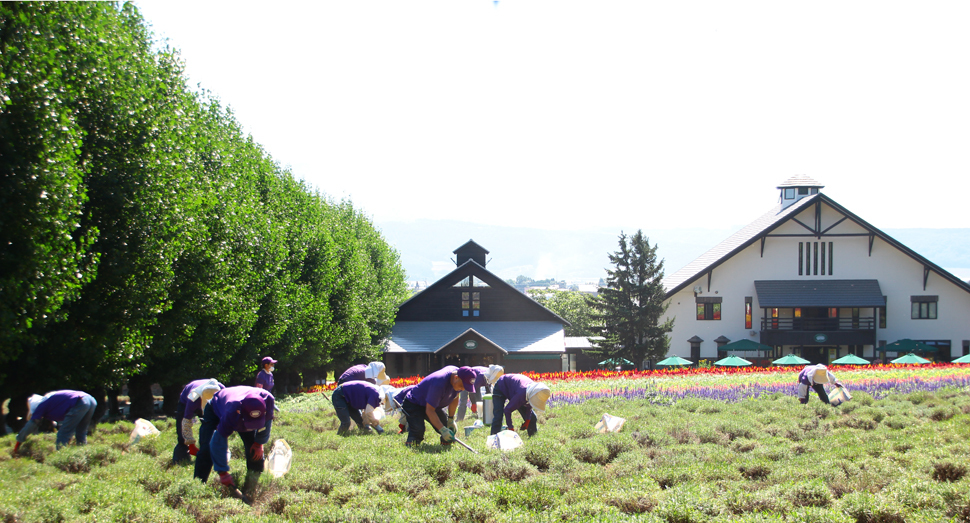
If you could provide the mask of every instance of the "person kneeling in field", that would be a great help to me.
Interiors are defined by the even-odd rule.
[[[458,404],[458,393],[464,390],[475,392],[474,384],[478,373],[469,367],[446,366],[427,376],[416,386],[408,392],[402,406],[407,419],[408,433],[406,446],[415,446],[423,441],[425,430],[425,421],[431,424],[440,435],[440,441],[444,446],[453,443],[457,428],[454,417]],[[444,409],[447,409],[447,422]]]
[[[808,365],[798,374],[798,399],[803,404],[807,404],[809,397],[809,388],[814,389],[823,403],[828,404],[830,403],[829,399],[824,387],[824,383],[831,383],[838,387],[842,387],[842,385],[830,371],[822,364]]]
[[[223,485],[234,486],[234,482],[230,474],[228,439],[234,432],[238,432],[244,446],[248,470],[247,483],[252,479],[257,479],[264,468],[264,446],[270,438],[275,402],[274,395],[263,389],[246,386],[237,386],[223,389],[216,392],[205,408],[199,431],[199,449],[196,459],[194,476],[206,483],[212,469],[215,468]]]
[[[188,460],[190,455],[195,457],[199,451],[193,432],[194,417],[202,417],[206,405],[211,399],[216,391],[224,389],[224,385],[214,379],[202,379],[192,381],[184,386],[179,398],[179,402],[176,409],[175,426],[177,430],[177,442],[173,452],[173,464]]]
[[[73,434],[77,445],[85,445],[88,429],[98,402],[91,396],[85,392],[72,390],[51,391],[44,396],[32,395],[28,400],[28,420],[17,436],[12,454],[15,458],[18,454],[20,445],[26,441],[27,437],[40,429],[41,419],[59,423],[56,438],[56,450],[68,444]]]
[[[498,434],[502,429],[502,421],[503,415],[507,423],[507,429],[515,431],[512,421],[512,413],[517,410],[523,418],[524,422],[519,430],[525,430],[529,436],[535,435],[537,431],[537,417],[534,410],[544,414],[547,402],[551,395],[551,390],[542,383],[537,383],[522,374],[506,374],[497,379],[493,391],[493,409],[494,417],[491,424],[491,434]]]
[[[370,426],[380,428],[379,422],[374,418],[374,409],[380,406],[382,394],[377,386],[365,381],[351,381],[337,386],[330,397],[337,416],[340,421],[340,425],[338,429],[338,435],[348,435],[351,421],[352,419],[361,433],[370,433]]]

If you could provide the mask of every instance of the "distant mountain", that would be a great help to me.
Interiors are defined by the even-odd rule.
[[[570,281],[596,281],[605,275],[605,270],[609,265],[607,254],[616,250],[620,230],[569,231],[489,226],[450,220],[420,220],[411,222],[388,222],[375,224],[383,233],[388,242],[398,250],[409,280],[433,282],[455,268],[452,251],[471,239],[490,251],[487,269],[506,279],[522,275],[537,279],[553,278]],[[942,267],[965,279],[970,278],[970,229],[886,229],[886,233]],[[645,229],[644,233],[652,244],[658,244],[658,254],[664,259],[666,272],[671,274],[693,260],[733,233],[734,229]],[[635,230],[623,231],[631,235]]]

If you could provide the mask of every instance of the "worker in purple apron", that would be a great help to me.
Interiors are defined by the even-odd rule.
[[[338,385],[351,381],[365,381],[375,385],[383,385],[391,381],[386,374],[386,368],[384,363],[378,362],[370,362],[372,363],[355,365],[347,369],[338,379]]]
[[[70,442],[71,436],[75,437],[77,445],[85,445],[87,433],[98,402],[93,397],[85,392],[73,390],[60,390],[47,393],[45,396],[33,395],[28,399],[28,420],[17,436],[12,456],[17,457],[20,445],[26,440],[28,436],[38,431],[42,420],[58,422],[58,428],[56,438],[56,448],[59,449]]]
[[[492,386],[499,377],[504,374],[504,367],[497,365],[489,365],[488,367],[480,366],[471,367],[478,373],[475,385],[476,391],[474,392],[462,391],[459,395],[459,405],[456,414],[456,420],[461,421],[465,419],[466,407],[470,402],[470,408],[473,413],[477,414],[477,403],[482,401],[482,393],[492,394]]]
[[[809,399],[809,388],[814,389],[823,403],[830,404],[829,399],[824,387],[824,383],[831,383],[838,387],[842,387],[842,385],[823,363],[815,365],[808,365],[798,374],[798,398],[801,404],[806,404]]]
[[[206,405],[199,431],[199,451],[196,457],[194,476],[206,483],[212,469],[216,470],[223,485],[233,486],[234,482],[229,472],[229,454],[228,439],[235,431],[239,434],[243,444],[248,469],[247,484],[252,479],[257,479],[264,467],[264,446],[270,438],[275,402],[273,395],[266,390],[247,386],[235,386],[217,391]]]
[[[274,386],[273,372],[278,361],[268,356],[262,359],[261,362],[262,368],[257,375],[254,386],[265,390],[271,393]]]
[[[340,423],[338,430],[338,435],[349,435],[350,421],[354,421],[361,433],[371,433],[371,426],[380,427],[379,422],[374,416],[375,409],[381,406],[381,391],[377,386],[365,381],[351,381],[337,386],[331,395],[331,400]],[[381,429],[378,433],[384,433]]]
[[[427,376],[416,386],[407,393],[402,408],[407,419],[408,436],[405,445],[415,446],[423,441],[426,421],[439,433],[441,443],[447,445],[453,443],[457,428],[454,417],[458,404],[458,393],[464,390],[475,392],[474,384],[478,373],[469,367],[447,366]]]
[[[525,430],[529,436],[535,435],[537,431],[537,417],[534,411],[545,413],[546,404],[551,395],[550,389],[542,383],[537,383],[522,374],[506,374],[498,378],[493,388],[493,409],[494,417],[491,424],[491,434],[496,434],[501,431],[503,426],[502,421],[504,415],[507,430],[515,430],[512,421],[512,413],[518,411],[524,421],[519,430]]]
[[[214,379],[202,379],[192,381],[184,386],[180,395],[175,415],[175,426],[177,430],[177,442],[173,452],[173,464],[188,460],[190,455],[195,457],[199,451],[193,432],[194,419],[197,415],[201,420],[205,406],[211,399],[216,391],[224,389],[224,385]]]

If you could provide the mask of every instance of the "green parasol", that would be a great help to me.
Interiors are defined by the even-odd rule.
[[[661,366],[677,366],[692,365],[693,363],[692,361],[676,356],[672,356],[656,363],[656,365]]]
[[[868,361],[855,355],[850,354],[840,358],[832,361],[831,364],[844,365],[867,365],[872,364]]]
[[[753,363],[743,358],[739,357],[735,355],[732,355],[727,357],[720,360],[714,362],[714,365],[721,366],[747,366]]]
[[[632,366],[635,364],[630,361],[623,358],[612,358],[599,362],[598,366],[599,365],[604,366],[602,365],[609,366]]]
[[[809,364],[809,361],[797,356],[793,354],[789,354],[785,356],[772,362],[775,365],[794,365]]]
[[[963,356],[954,360],[953,359],[953,363],[970,363],[970,354]]]
[[[910,353],[903,356],[890,361],[890,363],[897,364],[923,364],[930,363],[930,361],[926,359],[920,357],[912,353]]]

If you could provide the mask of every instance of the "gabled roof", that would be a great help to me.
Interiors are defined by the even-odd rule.
[[[489,271],[473,260],[469,259],[455,270],[444,276],[421,292],[413,296],[398,306],[399,310],[413,301],[421,300],[425,296],[429,295],[442,288],[449,288],[470,275],[479,278],[493,288],[506,288],[526,302],[528,302],[549,317],[550,320],[558,321],[562,325],[568,326],[572,324],[536,301],[529,296],[520,292],[516,288]]]
[[[470,239],[469,241],[464,244],[453,251],[453,254],[468,250],[469,251],[489,253],[489,251],[477,243]]]
[[[446,342],[440,347],[434,351],[435,353],[439,352],[452,343],[458,339],[464,336],[469,333],[474,334],[491,343],[500,351],[506,354],[509,352],[497,344],[486,336],[483,335],[474,328],[469,328],[457,336]]]
[[[665,278],[663,283],[669,297],[682,289],[700,276],[716,267],[786,221],[790,217],[805,209],[823,195],[819,193],[802,199],[784,209],[780,203],[770,211],[757,219],[673,274]]]
[[[969,293],[970,285],[873,226],[822,193],[805,197],[784,209],[780,203],[770,211],[736,233],[664,280],[667,298],[677,293],[704,274],[712,270],[767,235],[803,210],[816,203],[825,203],[869,232],[923,265],[926,270],[934,272]]]
[[[553,321],[545,322],[517,322],[513,321],[489,322],[469,321],[465,322],[429,321],[409,321],[394,324],[386,352],[433,353],[471,330],[509,353],[530,352],[563,353],[565,349],[564,331],[561,324]]]

